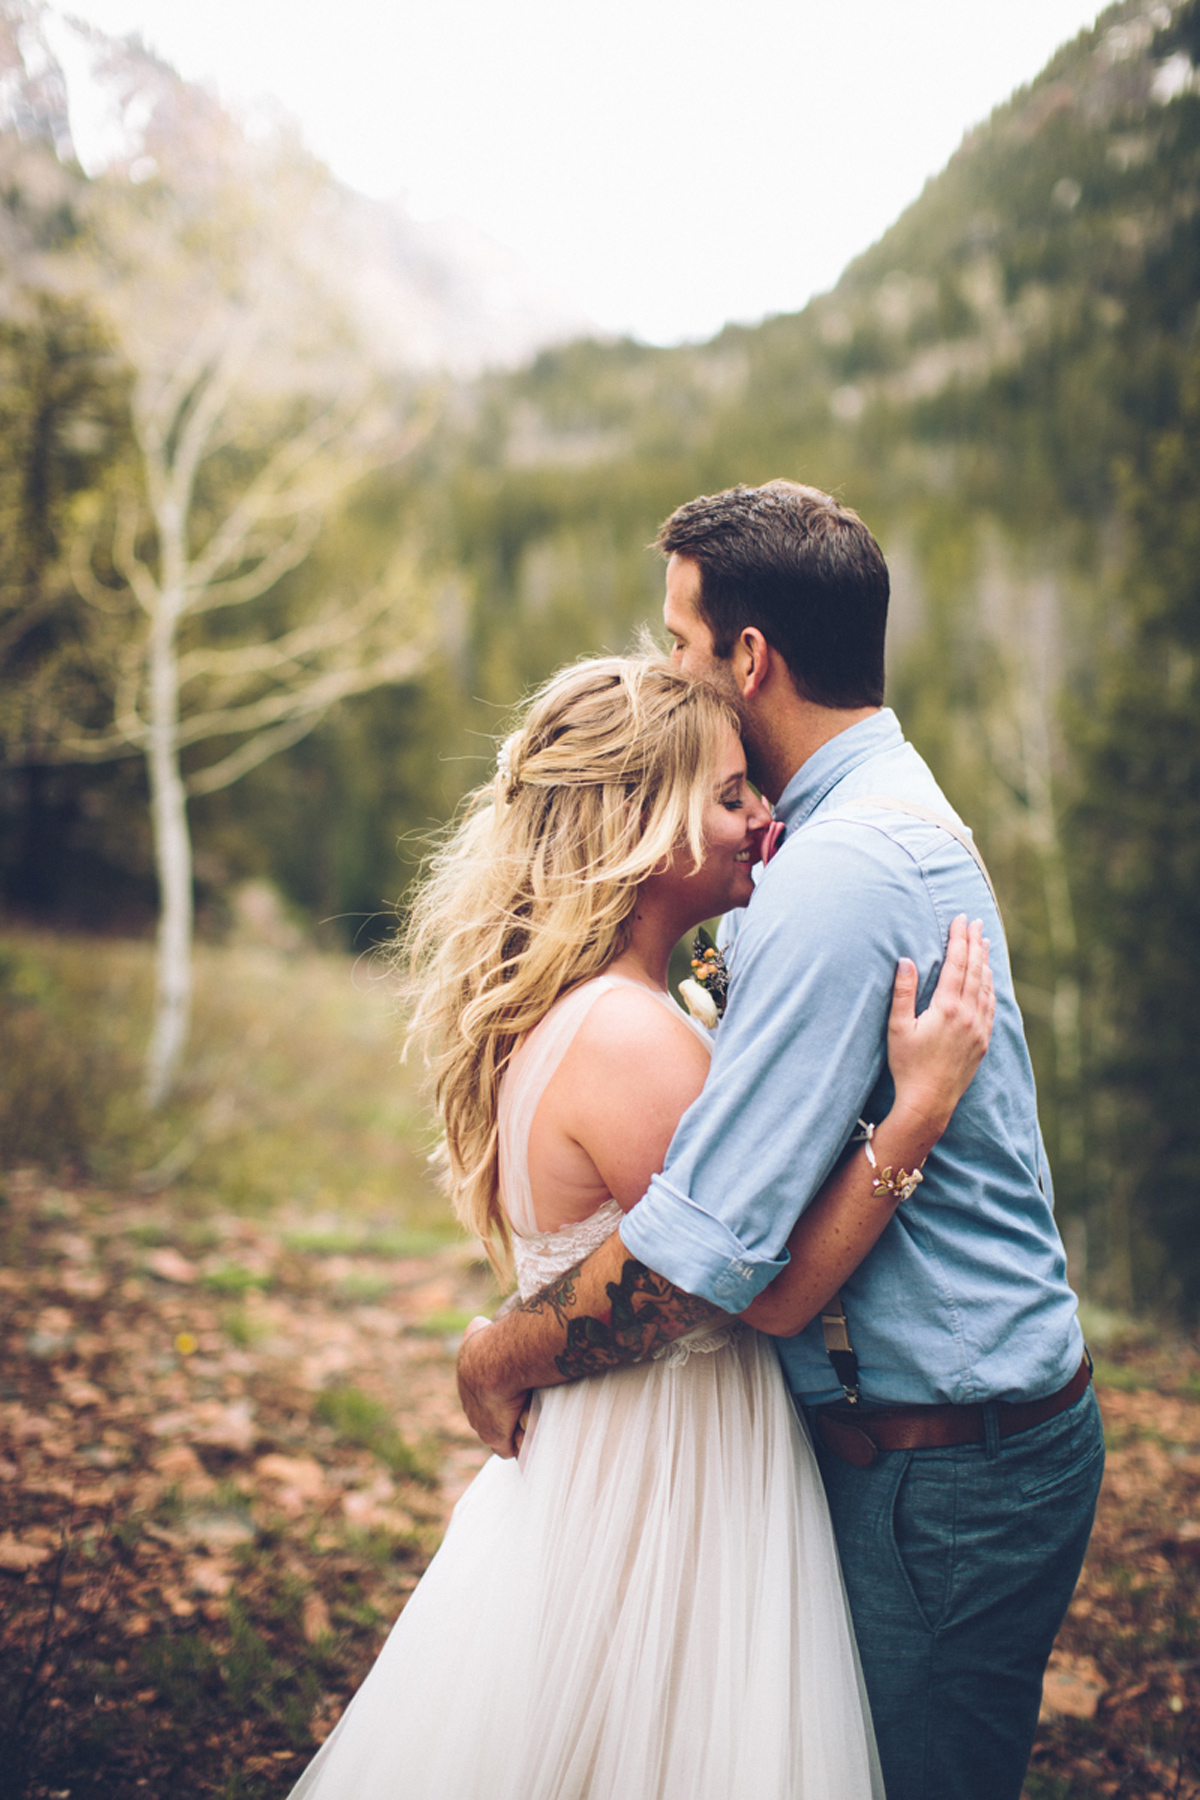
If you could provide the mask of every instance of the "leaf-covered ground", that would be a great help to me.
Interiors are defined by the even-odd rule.
[[[495,1300],[487,1272],[464,1251],[428,1240],[286,1218],[190,1220],[167,1202],[50,1184],[30,1172],[9,1176],[0,1227],[0,1786],[28,1798],[283,1796],[365,1672],[438,1541],[452,1503],[483,1459],[456,1410],[452,1354],[466,1316]],[[1084,1578],[1055,1653],[1029,1797],[1200,1795],[1200,1354],[1193,1345],[1128,1339],[1110,1344],[1099,1384],[1111,1449],[1101,1512]]]
[[[465,1318],[495,1299],[488,1273],[459,1248],[369,1230],[215,1218],[190,1226],[167,1206],[14,1176],[7,1181],[0,1277],[0,1766],[17,1795],[282,1795],[369,1666],[441,1536],[452,1503],[484,1458],[457,1409],[452,1359]]]

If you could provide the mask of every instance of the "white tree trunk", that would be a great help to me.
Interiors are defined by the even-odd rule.
[[[155,1017],[146,1066],[145,1100],[150,1109],[159,1107],[174,1085],[190,1025],[192,986],[192,946],[193,924],[192,857],[185,791],[180,768],[177,627],[179,601],[169,591],[162,594],[149,634],[147,765],[149,774],[154,848],[160,900],[157,947]]]

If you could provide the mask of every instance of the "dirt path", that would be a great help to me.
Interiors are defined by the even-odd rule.
[[[484,1459],[456,1408],[452,1358],[465,1318],[495,1302],[488,1271],[461,1249],[300,1218],[190,1220],[172,1205],[50,1185],[29,1173],[9,1176],[0,1229],[0,1767],[16,1772],[13,1796],[209,1797],[282,1797],[357,1685],[439,1540],[453,1502]],[[1193,1345],[1127,1343],[1101,1371],[1101,1396],[1110,1442],[1109,1470],[1092,1551],[1047,1682],[1043,1727],[1026,1791],[1030,1798],[1200,1795],[1200,1356]]]

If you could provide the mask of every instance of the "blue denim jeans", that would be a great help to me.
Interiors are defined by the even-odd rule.
[[[813,1433],[837,1537],[879,1746],[888,1800],[1019,1800],[1037,1723],[1043,1670],[1075,1585],[1088,1541],[1104,1464],[1103,1434],[1092,1387],[1071,1408],[1036,1428],[1003,1440],[992,1430],[988,1444],[884,1453],[867,1469],[858,1469],[826,1450],[815,1427]]]

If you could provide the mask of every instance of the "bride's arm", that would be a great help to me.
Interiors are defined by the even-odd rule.
[[[877,1241],[901,1202],[896,1188],[880,1178],[889,1170],[897,1182],[902,1173],[919,1169],[945,1130],[986,1049],[994,1019],[995,999],[987,956],[969,955],[958,988],[940,982],[926,1013],[916,1017],[917,970],[909,961],[898,969],[888,1029],[888,1061],[895,1089],[895,1102],[870,1139],[834,1171],[792,1229],[787,1245],[791,1261],[740,1316],[771,1335],[790,1336],[803,1329],[824,1307]]]

